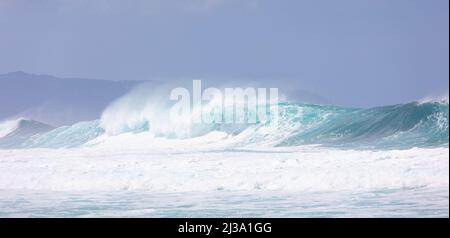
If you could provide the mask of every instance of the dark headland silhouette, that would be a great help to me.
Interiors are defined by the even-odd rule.
[[[118,81],[72,78],[59,78],[54,76],[30,74],[22,72],[11,72],[13,73],[0,74],[0,120],[16,117],[22,117],[35,120],[55,126],[65,125],[80,121],[98,119],[104,109],[110,102],[126,93],[132,88],[146,81]]]

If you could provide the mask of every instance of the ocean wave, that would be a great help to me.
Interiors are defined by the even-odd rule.
[[[0,138],[7,136],[9,134],[18,128],[20,121],[24,120],[24,118],[20,118],[16,119],[5,120],[1,122],[0,123]]]
[[[234,146],[257,145],[261,144],[273,146],[292,146],[308,144],[317,144],[337,146],[381,147],[386,148],[393,147],[436,146],[448,145],[449,133],[449,107],[447,103],[435,102],[421,103],[417,102],[372,108],[351,108],[331,106],[289,103],[279,103],[279,123],[233,124],[220,123],[210,124],[182,124],[172,125],[166,120],[161,120],[166,123],[163,131],[159,127],[161,122],[154,124],[150,120],[156,116],[151,116],[149,120],[145,120],[145,117],[140,117],[139,123],[144,126],[134,126],[135,130],[128,130],[124,132],[140,133],[143,129],[158,137],[181,139],[203,136],[215,131],[224,132],[229,135],[223,142]],[[173,131],[183,131],[182,136],[178,137]],[[126,128],[130,129],[130,124],[126,124]]]
[[[161,104],[156,108],[143,104],[136,109],[130,110],[133,100],[126,103],[120,101],[116,106],[108,108],[100,120],[82,122],[44,132],[37,127],[26,131],[40,131],[36,135],[32,134],[25,140],[20,140],[19,144],[8,143],[7,146],[24,148],[37,147],[55,148],[64,147],[76,147],[88,144],[90,146],[103,143],[109,140],[120,140],[125,133],[127,138],[123,145],[132,144],[134,140],[130,139],[144,133],[155,140],[162,139],[167,143],[193,138],[204,137],[212,133],[219,132],[226,135],[214,143],[233,147],[240,146],[256,146],[261,145],[274,147],[283,146],[293,146],[309,144],[319,144],[329,146],[337,146],[370,148],[402,148],[444,146],[448,146],[449,136],[449,104],[441,102],[418,102],[370,108],[352,108],[333,106],[292,103],[283,102],[278,105],[279,116],[278,123],[266,123],[238,124],[216,123],[209,124],[193,123],[181,123],[173,124],[163,116],[165,109],[161,113]],[[36,126],[42,128],[40,124],[29,123],[28,127]],[[144,147],[149,146],[140,140],[136,140]],[[14,131],[18,128],[4,126]],[[0,138],[0,143],[6,138]]]

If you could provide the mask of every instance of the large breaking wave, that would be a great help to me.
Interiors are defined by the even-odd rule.
[[[0,126],[4,132],[0,140],[0,148],[59,148],[85,146],[91,146],[114,137],[119,139],[122,134],[127,134],[127,138],[143,133],[154,138],[164,138],[165,141],[186,139],[206,136],[214,132],[221,132],[224,136],[216,143],[222,143],[234,146],[295,146],[309,144],[358,148],[402,148],[448,146],[449,136],[449,107],[448,102],[419,102],[370,108],[353,108],[283,102],[279,104],[279,124],[266,124],[262,123],[252,124],[171,124],[162,116],[160,104],[154,102],[150,105],[160,105],[155,108],[145,104],[137,105],[133,100],[127,99],[126,103],[119,101],[105,111],[103,117],[99,120],[83,122],[53,129],[42,124],[19,118],[17,123],[9,121]],[[21,136],[19,141],[17,135]],[[24,135],[29,136],[24,139]]]
[[[289,191],[329,191],[364,190],[387,191],[394,189],[437,188],[448,192],[449,102],[428,101],[370,108],[353,108],[284,102],[279,104],[279,124],[172,124],[165,119],[165,105],[150,101],[150,105],[135,103],[140,101],[123,101],[119,100],[108,108],[99,120],[81,122],[68,126],[53,128],[45,124],[25,119],[12,120],[0,126],[0,189],[22,189],[68,191],[130,190],[160,192],[215,191],[251,191],[266,190]],[[71,149],[39,149],[35,148],[75,148]],[[20,148],[17,150],[5,150],[1,148]]]

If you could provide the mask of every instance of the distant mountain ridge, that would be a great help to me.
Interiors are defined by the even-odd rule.
[[[8,118],[19,117],[23,117],[55,126],[66,125],[85,120],[91,120],[99,118],[104,108],[113,100],[125,94],[131,89],[139,84],[149,81],[116,81],[89,79],[73,78],[59,78],[54,76],[30,74],[22,72],[11,72],[13,73],[0,74],[0,121]]]

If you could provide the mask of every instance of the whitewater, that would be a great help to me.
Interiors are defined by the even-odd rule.
[[[371,108],[352,108],[285,102],[279,103],[280,122],[276,124],[170,124],[165,116],[165,105],[152,99],[144,103],[132,94],[115,101],[104,112],[99,120],[80,122],[72,125],[55,128],[42,123],[21,118],[0,123],[0,216],[9,217],[99,217],[181,217],[185,216],[204,217],[254,217],[449,217],[449,153],[448,102],[426,101]]]

